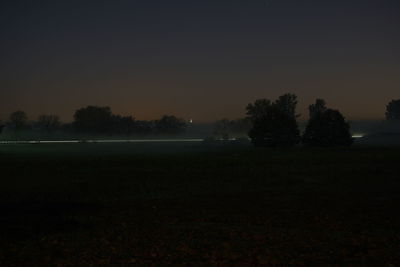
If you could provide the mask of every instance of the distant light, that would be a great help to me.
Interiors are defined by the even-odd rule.
[[[353,134],[352,137],[355,138],[361,138],[365,136],[366,135],[362,133],[360,134]]]
[[[192,124],[193,123],[193,119],[189,119],[189,123]]]

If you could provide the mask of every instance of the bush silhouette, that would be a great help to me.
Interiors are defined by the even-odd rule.
[[[353,143],[353,139],[350,132],[350,127],[348,123],[340,112],[336,110],[330,109],[326,109],[315,114],[311,117],[306,127],[306,129],[302,139],[303,144],[309,146],[333,147],[334,146],[349,146]]]

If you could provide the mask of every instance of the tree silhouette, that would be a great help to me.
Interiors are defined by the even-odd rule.
[[[112,115],[111,108],[107,107],[87,106],[76,111],[74,115],[74,125],[75,129],[79,132],[94,133],[112,133]]]
[[[390,101],[386,107],[386,113],[385,113],[387,120],[400,120],[400,99],[396,100],[394,100]]]
[[[320,146],[324,147],[341,146],[349,146],[353,143],[353,139],[350,132],[350,127],[348,123],[340,112],[336,110],[330,109],[325,109],[325,102],[320,101],[317,100],[316,104],[310,106],[310,118],[303,135],[302,140],[303,144],[309,146]]]
[[[59,129],[61,127],[61,123],[60,118],[56,115],[40,115],[36,124],[39,129],[48,132],[52,132]]]
[[[315,104],[311,104],[309,107],[309,117],[312,118],[313,118],[318,115],[322,113],[327,110],[326,103],[323,99],[316,99],[316,100]]]
[[[8,124],[13,130],[17,132],[26,129],[28,126],[28,122],[27,124],[28,119],[27,114],[23,111],[15,111],[10,115]]]
[[[267,99],[259,99],[247,106],[247,115],[252,124],[252,127],[249,132],[249,136],[251,139],[253,144],[257,146],[266,146],[273,147],[292,146],[298,143],[300,139],[300,135],[296,119],[296,113],[295,113],[297,101],[295,95],[286,94],[273,103]]]
[[[293,94],[288,94],[290,93],[280,96],[275,102],[275,103],[279,108],[281,110],[291,117],[296,118],[300,116],[299,114],[296,114],[297,100],[297,96]]]
[[[118,134],[130,135],[136,132],[137,125],[135,120],[136,119],[131,116],[112,115],[111,119],[112,121],[112,132]]]
[[[174,116],[166,115],[165,115],[159,120],[155,121],[155,129],[156,133],[161,134],[174,135],[183,133],[186,129],[187,125],[185,121],[181,119]]]
[[[259,99],[252,103],[248,104],[246,108],[247,112],[248,113],[246,113],[250,121],[254,122],[254,121],[262,119],[265,115],[265,114],[269,114],[268,113],[271,108],[272,104],[270,100],[266,99]]]

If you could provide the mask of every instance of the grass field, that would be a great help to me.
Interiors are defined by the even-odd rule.
[[[241,266],[268,265],[275,266],[298,265],[302,266],[321,265],[397,266],[400,262],[400,182],[399,178],[400,149],[359,147],[335,149],[256,149],[250,146],[225,143],[213,145],[179,143],[155,144],[88,144],[8,145],[0,146],[1,182],[0,266],[42,266],[54,264],[61,266],[86,266],[102,264],[170,265],[228,265]]]

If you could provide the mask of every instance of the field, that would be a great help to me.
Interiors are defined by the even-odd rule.
[[[336,266],[395,266],[400,264],[400,166],[400,149],[358,147],[334,149],[256,149],[250,146],[226,143],[205,145],[201,143],[134,144],[62,144],[0,145],[0,208],[0,266],[42,266],[51,265],[66,266],[112,264],[147,266],[152,265],[193,265],[197,266],[218,265],[250,266],[259,265],[281,266],[285,265],[308,266],[313,265]]]

